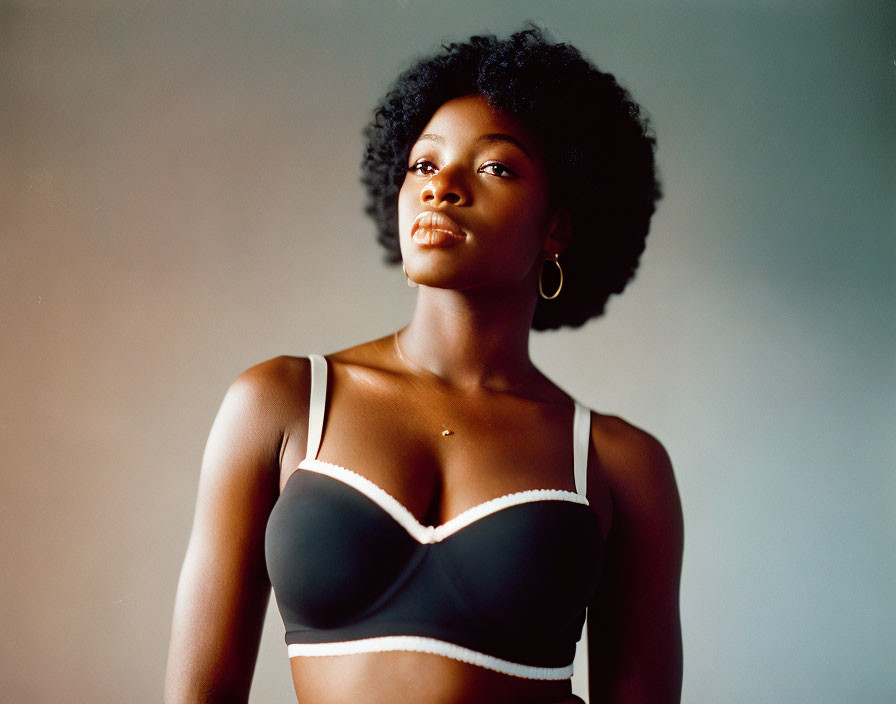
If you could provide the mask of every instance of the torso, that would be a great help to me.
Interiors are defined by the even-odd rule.
[[[480,503],[511,492],[547,488],[575,491],[572,463],[572,399],[545,379],[511,392],[456,390],[389,362],[381,353],[382,343],[371,343],[328,357],[328,392],[326,421],[318,459],[353,469],[392,495],[424,525],[438,525]],[[304,704],[352,701],[367,704],[394,702],[398,691],[404,700],[425,704],[466,702],[477,703],[551,704],[568,700],[570,681],[532,680],[506,675],[437,655],[399,651],[332,656],[295,657],[290,660],[297,697]],[[281,452],[280,490],[305,457],[308,418],[307,395],[298,394]],[[587,497],[605,538],[609,530],[611,515],[611,493],[594,446],[589,452]],[[307,374],[306,359],[293,359],[297,375]]]
[[[348,701],[369,704],[393,704],[397,701],[419,704],[557,704],[570,701],[570,681],[529,680],[506,675],[436,655],[397,651],[340,656],[305,658],[297,657],[290,660],[296,693],[300,704],[343,704]]]

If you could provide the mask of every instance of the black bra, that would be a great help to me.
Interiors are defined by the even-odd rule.
[[[574,421],[574,473],[577,491],[538,489],[512,493],[478,504],[439,526],[422,526],[407,508],[374,483],[351,470],[317,459],[325,413],[327,364],[322,356],[311,355],[311,394],[307,456],[289,478],[270,515],[264,539],[268,572],[285,626],[289,657],[333,655],[400,650],[433,653],[516,676],[538,679],[566,679],[572,675],[572,663],[585,618],[585,608],[597,588],[604,544],[599,524],[585,497],[585,474],[590,436],[590,410],[576,403]]]

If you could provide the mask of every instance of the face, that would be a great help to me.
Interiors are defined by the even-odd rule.
[[[533,283],[545,255],[558,251],[557,218],[549,207],[547,176],[535,141],[513,117],[490,107],[482,95],[470,95],[447,101],[434,114],[410,152],[408,170],[399,195],[399,232],[402,255],[409,277],[418,284],[460,290],[514,286],[535,291]]]

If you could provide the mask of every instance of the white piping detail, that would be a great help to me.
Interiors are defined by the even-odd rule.
[[[492,499],[465,510],[460,514],[434,529],[437,542],[488,515],[512,506],[525,503],[547,501],[566,501],[588,505],[588,501],[584,496],[564,490],[550,489],[534,489],[516,492]]]
[[[402,651],[421,652],[439,655],[518,677],[543,680],[561,680],[570,678],[573,673],[573,664],[561,667],[542,667],[526,665],[505,660],[438,639],[418,636],[382,636],[357,640],[326,643],[298,644],[288,644],[287,649],[289,658],[304,656],[322,656],[345,655],[373,652]]]
[[[370,480],[344,467],[316,459],[306,459],[298,465],[299,469],[304,469],[329,476],[350,486],[369,498],[387,513],[421,544],[429,544],[439,542],[469,525],[491,514],[512,506],[525,503],[555,500],[590,505],[585,496],[566,490],[550,489],[531,489],[507,494],[484,502],[466,510],[440,526],[426,526],[420,523],[410,511],[390,494]]]

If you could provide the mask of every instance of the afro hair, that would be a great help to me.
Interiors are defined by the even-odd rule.
[[[544,153],[552,203],[567,210],[571,227],[571,240],[561,259],[564,272],[563,294],[554,300],[538,299],[531,327],[537,330],[579,326],[591,318],[603,314],[609,295],[621,293],[635,274],[660,192],[655,163],[655,139],[639,106],[611,74],[600,71],[572,45],[551,42],[540,28],[530,25],[503,41],[492,35],[472,37],[469,42],[447,44],[438,54],[421,59],[400,75],[374,111],[373,118],[363,132],[367,142],[362,163],[362,180],[368,195],[366,211],[375,221],[378,241],[384,246],[388,263],[400,263],[397,206],[411,148],[435,111],[449,99],[479,93],[494,107],[513,116],[531,132]]]

